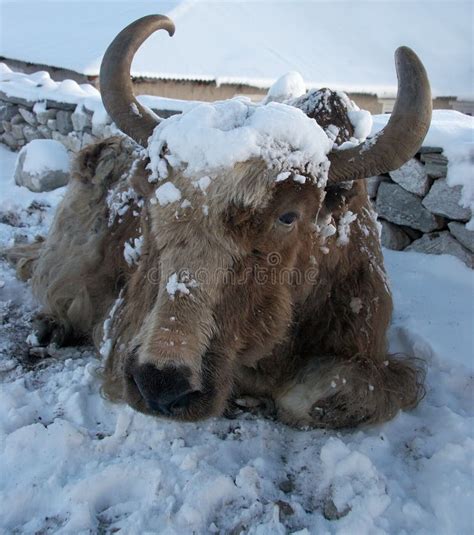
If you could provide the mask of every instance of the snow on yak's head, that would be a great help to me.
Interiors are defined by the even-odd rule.
[[[127,401],[140,410],[190,420],[221,413],[240,368],[236,362],[252,368],[261,357],[269,356],[277,345],[282,345],[295,325],[295,306],[305,302],[319,280],[319,267],[325,261],[326,281],[331,263],[326,260],[341,253],[325,246],[325,239],[335,230],[331,220],[341,190],[351,190],[352,181],[396,169],[416,153],[428,128],[431,112],[431,98],[426,73],[417,56],[408,48],[399,48],[396,55],[399,92],[393,115],[386,128],[364,143],[371,116],[357,109],[345,95],[325,90],[310,92],[288,103],[267,102],[258,106],[244,99],[196,105],[181,115],[161,120],[138,102],[133,95],[129,66],[137,49],[151,33],[163,28],[172,36],[175,25],[165,16],[147,16],[126,27],[109,46],[102,64],[100,81],[103,103],[119,129],[145,148],[148,158],[148,208],[152,231],[143,239],[152,240],[158,255],[153,304],[133,336],[137,349],[131,352],[124,367],[128,382]],[[137,310],[147,304],[136,303]]]

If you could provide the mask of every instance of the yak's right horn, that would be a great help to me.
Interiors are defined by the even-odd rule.
[[[100,71],[100,86],[103,104],[106,110],[119,129],[133,139],[142,146],[146,148],[148,139],[159,122],[154,114],[140,104],[136,99],[133,93],[133,87],[130,75],[131,63],[136,52],[143,42],[154,32],[161,29],[166,30],[171,37],[175,30],[174,24],[168,17],[160,15],[150,15],[139,19],[129,25],[118,34],[107,49],[103,58]]]

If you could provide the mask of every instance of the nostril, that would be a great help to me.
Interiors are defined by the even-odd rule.
[[[160,369],[150,363],[135,366],[131,374],[134,382],[149,409],[164,415],[170,416],[174,408],[183,408],[187,406],[193,391],[190,387],[189,379],[191,372],[188,368],[182,367],[168,367]]]
[[[189,404],[193,396],[197,391],[190,391],[182,395],[174,401],[172,403],[169,409],[173,410],[175,409],[179,409],[186,408]]]

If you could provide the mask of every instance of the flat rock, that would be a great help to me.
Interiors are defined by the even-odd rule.
[[[10,121],[18,112],[18,108],[16,105],[5,102],[0,103],[0,121]]]
[[[164,119],[170,117],[174,115],[177,115],[182,113],[182,111],[174,110],[164,110],[156,108],[152,108],[152,112],[153,110],[159,117]]]
[[[421,198],[414,194],[406,191],[400,186],[396,184],[387,182],[382,182],[379,187],[376,202],[376,210],[381,218],[395,224],[405,226],[419,230],[423,232],[430,232],[443,227],[444,223],[442,218],[434,215],[429,211],[423,207]]]
[[[12,117],[11,121],[10,121],[12,126],[14,125],[21,124],[19,125],[24,124],[24,120],[22,116],[18,113]]]
[[[45,137],[42,134],[39,130],[39,129],[29,125],[25,125],[23,129],[24,138],[25,138],[27,142],[29,142],[35,139],[41,139]]]
[[[38,132],[40,133],[43,138],[50,139],[52,138],[52,133],[50,129],[45,125],[44,124],[40,124],[37,128]]]
[[[69,111],[59,110],[56,116],[56,125],[57,129],[61,134],[66,135],[74,130],[73,124],[71,119],[71,115],[72,115]]]
[[[53,109],[46,109],[42,111],[38,111],[36,114],[37,121],[42,125],[46,125],[47,124],[49,120],[53,120],[56,118],[57,110]]]
[[[422,196],[426,195],[430,188],[432,180],[429,178],[424,165],[419,161],[413,158],[407,162],[400,168],[389,173],[392,180],[401,186],[406,190],[417,195]]]
[[[430,153],[428,154],[420,154],[420,160],[425,163],[425,169],[428,175],[432,178],[445,178],[447,175],[447,168],[448,160],[444,155],[435,153]]]
[[[421,237],[423,233],[421,231],[405,226],[401,226],[400,228],[410,237],[411,241],[413,241],[420,238]]]
[[[470,209],[462,207],[459,203],[461,196],[461,186],[449,186],[446,179],[440,179],[435,181],[429,192],[422,202],[423,206],[434,214],[440,215],[452,219],[466,221],[471,218],[471,213]]]
[[[366,178],[365,183],[366,181],[366,186],[369,197],[370,198],[375,198],[379,187],[380,183],[387,180],[387,177],[386,177],[379,175],[378,176],[374,176]]]
[[[37,120],[35,114],[31,111],[25,108],[20,107],[18,110],[20,115],[21,115],[26,123],[33,127],[37,125]]]
[[[82,149],[82,144],[81,140],[75,133],[71,133],[68,135],[64,135],[56,131],[52,131],[52,139],[57,141],[61,143],[64,147],[73,152],[77,152]]]
[[[77,104],[72,103],[68,103],[52,100],[47,99],[46,101],[46,105],[47,109],[67,110],[72,112],[76,109],[77,105]]]
[[[444,151],[443,150],[441,147],[423,146],[419,149],[418,154],[429,154],[436,153],[440,154]]]
[[[415,241],[405,249],[408,251],[414,251],[429,254],[449,254],[458,258],[470,268],[474,268],[474,254],[464,247],[453,237],[449,231],[442,231],[423,235],[421,238]]]
[[[472,252],[474,252],[474,231],[468,230],[465,224],[457,222],[451,222],[447,225],[452,235],[464,246]]]
[[[42,139],[44,140],[34,140],[26,145],[20,152],[17,159],[14,177],[16,184],[25,187],[34,192],[43,192],[52,190],[65,185],[69,179],[69,157],[67,151],[58,141]]]
[[[84,111],[76,109],[76,111],[71,115],[71,119],[74,130],[78,132],[82,132],[86,129],[92,129],[92,114]]]
[[[12,134],[8,132],[6,132],[1,135],[0,140],[1,138],[2,143],[6,144],[9,148],[15,151],[19,148],[18,140],[12,136]]]
[[[30,109],[34,106],[35,102],[23,98],[10,95],[8,95],[2,91],[0,91],[0,100],[13,104],[18,104]]]
[[[89,132],[84,132],[83,136],[82,137],[82,148],[94,143],[97,142],[97,138],[91,134],[87,133]]]
[[[12,124],[11,133],[15,139],[20,140],[24,139],[23,126],[22,124]]]
[[[406,248],[411,242],[410,238],[401,228],[394,224],[386,221],[382,219],[378,219],[382,227],[381,240],[382,246],[394,250],[402,250]]]
[[[448,163],[448,158],[442,154],[442,151],[438,153],[433,152],[429,153],[425,152],[424,153],[420,153],[420,160],[425,163],[436,163],[440,165],[447,165]]]

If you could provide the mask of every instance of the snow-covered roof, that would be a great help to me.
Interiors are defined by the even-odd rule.
[[[396,89],[393,56],[394,49],[402,44],[410,46],[416,50],[426,65],[435,95],[474,99],[472,46],[473,34],[472,26],[473,4],[469,1],[439,1],[407,0],[397,2],[352,0],[347,1],[226,1],[180,1],[140,2],[102,0],[93,2],[36,0],[0,0],[1,22],[0,56],[69,69],[88,75],[97,75],[103,54],[110,41],[124,26],[143,15],[160,12],[174,19],[177,30],[172,40],[163,32],[150,37],[137,54],[132,73],[138,76],[178,79],[214,80],[218,83],[242,83],[268,88],[274,80],[289,70],[299,70],[308,86],[326,86],[351,92],[371,92],[383,96],[394,96]]]

